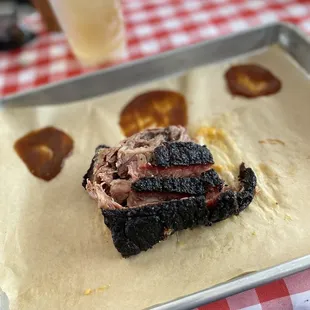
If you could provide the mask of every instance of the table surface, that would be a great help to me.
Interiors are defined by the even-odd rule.
[[[280,20],[293,23],[310,35],[310,0],[176,0],[122,0],[127,32],[128,52],[123,62],[144,57],[225,34],[246,29],[250,27]],[[38,38],[20,50],[7,53],[0,53],[0,98],[7,95],[32,89],[38,86],[94,71],[106,66],[84,69],[75,59],[63,34],[49,33],[45,32],[38,14],[33,14],[24,20],[25,25],[39,34]],[[249,310],[268,309],[298,310],[310,309],[310,269],[261,287],[256,288],[198,308],[200,310],[214,309],[219,310],[245,309]]]

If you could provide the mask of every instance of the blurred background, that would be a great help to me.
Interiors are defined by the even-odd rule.
[[[59,30],[58,24],[51,10],[47,0],[0,0],[0,27],[0,31],[3,32],[4,30],[4,21],[12,17],[16,13],[19,20],[23,20],[24,17],[29,15],[33,13],[37,10],[41,13],[48,30],[52,31],[55,30]]]
[[[21,15],[23,16],[27,15],[33,12],[34,10],[32,4],[27,0],[16,0],[15,3],[18,4],[20,12]],[[15,1],[1,0],[0,1],[0,16],[3,15],[11,13],[13,8],[14,2]]]

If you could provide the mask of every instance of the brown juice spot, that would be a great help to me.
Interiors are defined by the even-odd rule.
[[[260,66],[252,64],[246,65],[240,65],[232,66],[225,74],[225,76],[228,88],[233,95],[246,97],[248,98],[252,98],[274,94],[278,92],[281,89],[282,85],[281,81],[276,77],[268,70]]]
[[[156,91],[150,91],[139,95],[130,101],[121,112],[119,124],[125,136],[128,137],[144,129],[152,127],[166,127],[170,125],[178,125],[187,126],[187,105],[184,96],[181,94],[173,91],[163,90],[158,90]]]
[[[282,140],[278,139],[266,139],[264,140],[259,140],[259,143],[262,144],[269,144],[273,145],[278,144],[285,146],[285,144]]]
[[[48,181],[54,178],[61,171],[63,164],[65,158],[70,155],[73,148],[73,141],[71,137],[64,133],[64,132],[53,127],[48,127],[38,130],[32,131],[15,142],[14,149],[26,165],[30,172],[35,176],[44,180]]]

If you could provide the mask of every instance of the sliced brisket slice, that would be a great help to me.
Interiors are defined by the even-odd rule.
[[[146,164],[137,166],[133,169],[129,169],[129,171],[134,171],[134,173],[130,173],[133,177],[134,180],[145,177],[159,176],[164,177],[183,177],[200,176],[202,172],[208,171],[213,164],[214,164],[212,154],[206,146],[202,146],[193,142],[185,141],[177,141],[173,142],[164,142],[155,148],[149,160]]]
[[[214,169],[209,169],[208,171],[202,172],[199,176],[195,177],[179,177],[175,178],[157,177],[145,177],[140,179],[132,184],[132,189],[138,192],[156,191],[163,192],[170,192],[185,193],[193,195],[198,195],[203,194],[215,188],[222,190],[223,182],[217,173]]]
[[[191,140],[184,127],[176,126],[171,126],[166,128],[147,129],[122,141],[115,147],[99,146],[96,150],[90,166],[83,178],[83,186],[101,209],[106,224],[112,232],[113,241],[118,251],[125,257],[131,256],[147,250],[176,231],[194,227],[200,225],[208,225],[225,219],[232,215],[236,215],[247,207],[253,199],[256,185],[256,178],[254,172],[249,168],[245,168],[244,164],[240,165],[239,188],[234,190],[224,185],[222,181],[212,167],[213,159],[209,150],[204,146],[198,145]]]
[[[135,182],[131,186],[132,190],[139,192],[162,192],[183,193],[193,195],[203,195],[206,190],[204,184],[200,178],[200,177],[176,178],[151,177],[150,177],[142,178]]]
[[[214,164],[213,158],[211,152],[204,146],[197,144],[193,142],[165,142],[160,145],[154,149],[153,156],[151,163],[156,166],[163,167],[179,166],[202,165],[210,165]]]
[[[218,193],[220,192],[223,186],[223,182],[218,175],[212,168],[206,172],[202,173],[199,177],[186,177],[182,178],[160,177],[150,177],[142,178],[135,182],[131,186],[132,190],[129,195],[127,202],[127,207],[138,207],[152,203],[152,204],[175,199],[179,199],[191,196],[195,196]]]
[[[228,190],[215,195],[210,204],[204,195],[190,197],[137,208],[127,208],[110,210],[102,209],[105,223],[111,231],[114,244],[117,249],[124,257],[128,257],[150,249],[157,243],[177,231],[201,225],[209,226],[216,222],[223,220],[232,215],[237,215],[249,205],[254,196],[256,182],[256,178],[252,169],[243,167],[245,166],[241,164],[239,177],[240,181],[240,188],[238,191]]]

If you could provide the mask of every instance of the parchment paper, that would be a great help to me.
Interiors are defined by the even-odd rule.
[[[1,130],[0,171],[1,178],[0,205],[0,286],[9,295],[12,310],[51,309],[139,309],[203,289],[241,274],[271,266],[310,253],[310,181],[310,146],[309,142],[310,86],[304,74],[275,46],[268,51],[253,57],[247,61],[263,64],[283,81],[283,90],[276,95],[252,100],[233,98],[226,90],[223,74],[229,64],[214,65],[196,69],[181,77],[161,81],[88,101],[59,106],[1,110],[0,115]],[[142,91],[159,87],[182,91],[187,98],[190,106],[190,122],[192,130],[200,123],[214,126],[224,129],[227,135],[222,144],[216,142],[210,147],[218,164],[229,167],[221,173],[229,182],[233,182],[238,164],[243,161],[257,172],[259,192],[250,207],[239,216],[231,218],[212,227],[203,227],[182,232],[157,245],[151,250],[128,259],[123,259],[113,246],[110,234],[94,201],[90,199],[81,185],[82,177],[88,167],[95,148],[100,143],[114,145],[122,138],[118,123],[118,112],[133,96]],[[49,125],[54,125],[70,134],[75,142],[74,154],[67,160],[61,174],[49,183],[33,177],[12,149],[14,141],[29,131]],[[286,145],[259,144],[258,140],[281,139]],[[84,295],[86,288],[94,289],[110,284],[108,289]]]

